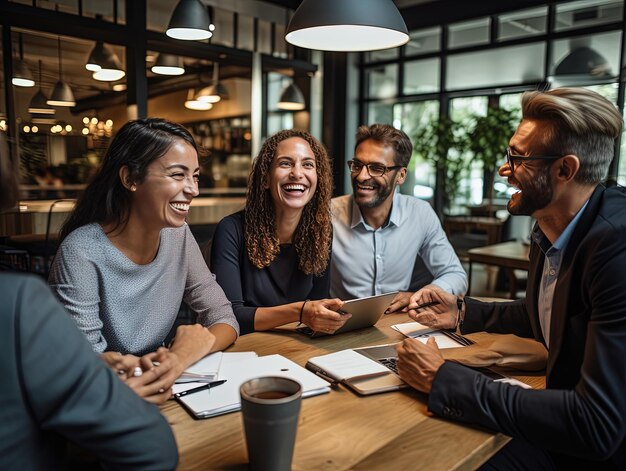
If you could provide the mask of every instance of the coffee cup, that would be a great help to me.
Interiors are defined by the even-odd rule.
[[[275,471],[290,470],[295,442],[299,414],[301,403],[302,388],[300,383],[291,379],[280,377],[262,377],[249,380],[240,386],[240,390],[243,421],[250,468],[255,471]]]

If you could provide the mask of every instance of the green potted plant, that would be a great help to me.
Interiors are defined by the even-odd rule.
[[[432,162],[436,171],[435,209],[441,215],[443,208],[448,209],[460,191],[460,183],[463,169],[467,167],[465,152],[467,148],[467,140],[465,128],[462,124],[454,121],[447,117],[433,117],[413,135],[414,153],[424,160]]]
[[[490,108],[485,116],[473,116],[473,126],[468,134],[468,147],[475,157],[482,162],[484,173],[484,189],[483,196],[487,198],[489,206],[489,211],[493,201],[493,192],[495,175],[498,163],[502,163],[504,158],[505,150],[511,137],[514,133],[519,119],[519,111],[500,108]]]

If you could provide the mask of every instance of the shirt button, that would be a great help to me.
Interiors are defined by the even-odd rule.
[[[549,273],[549,275],[554,276],[555,274],[555,270],[550,270]]]

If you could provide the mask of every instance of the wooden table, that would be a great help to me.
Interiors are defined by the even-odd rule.
[[[529,246],[520,242],[506,242],[472,249],[468,250],[469,270],[469,287],[471,287],[472,267],[472,263],[480,263],[498,266],[506,269],[510,283],[510,298],[515,300],[517,289],[517,280],[514,271],[516,269],[528,271],[529,267]],[[468,295],[471,294],[468,289]]]
[[[459,232],[464,233],[478,232],[487,234],[487,244],[495,244],[501,240],[502,228],[505,220],[494,217],[455,216],[444,217],[443,227],[449,239],[454,234]]]
[[[477,468],[509,441],[504,435],[457,424],[429,416],[427,412],[427,396],[409,389],[362,398],[341,386],[329,393],[303,400],[293,461],[293,470],[397,469],[466,470]],[[247,457],[240,412],[203,420],[195,420],[175,402],[169,401],[161,410],[173,428],[180,454],[179,470],[234,469],[247,469]],[[310,357],[347,348],[402,341],[403,336],[388,326],[407,321],[407,315],[395,314],[383,317],[375,327],[331,337],[310,339],[287,329],[273,332],[248,334],[239,339],[229,351],[256,351],[260,356],[278,352],[303,366]],[[534,387],[544,387],[542,376],[514,376]]]

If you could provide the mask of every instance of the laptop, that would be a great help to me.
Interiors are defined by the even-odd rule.
[[[385,344],[387,345],[374,346],[352,349],[356,352],[385,366],[390,372],[390,374],[378,377],[370,378],[366,378],[361,381],[351,380],[349,386],[360,394],[365,395],[396,390],[409,386],[397,375],[397,367],[396,363],[397,359],[396,344]],[[515,379],[504,375],[489,368],[483,367],[472,367],[472,369],[477,370],[491,379],[496,382],[501,382],[519,386],[525,388],[530,388],[530,386]]]
[[[333,334],[328,334],[320,332],[316,332],[307,326],[299,327],[297,331],[313,338],[329,335],[333,335],[373,326],[380,319],[399,291],[396,291],[388,293],[350,300],[345,302],[340,312],[352,314],[352,317],[339,329]]]

